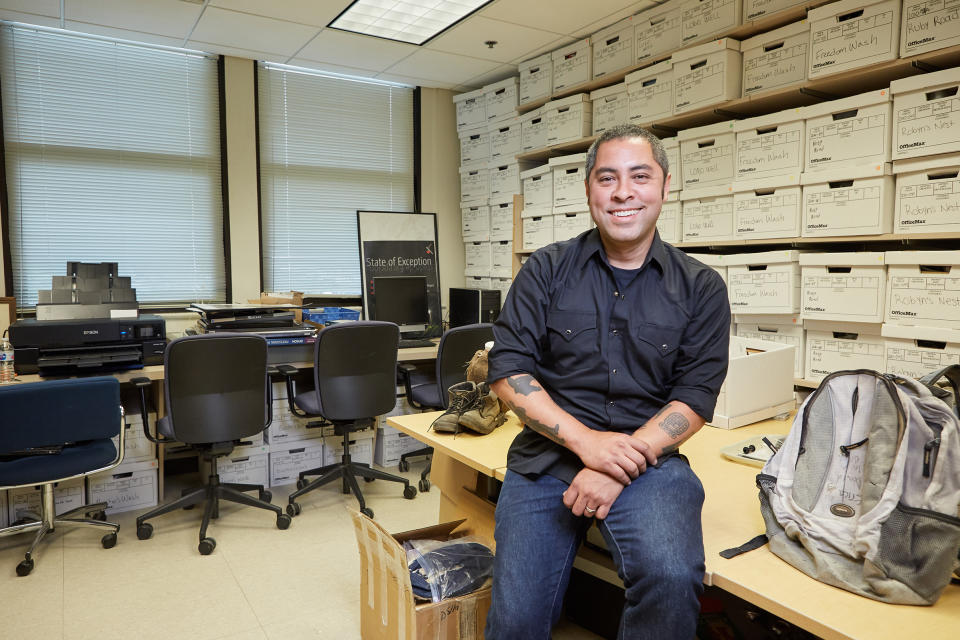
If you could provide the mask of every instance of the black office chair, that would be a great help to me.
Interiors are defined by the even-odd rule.
[[[0,386],[0,415],[4,424],[0,428],[0,491],[40,485],[41,504],[39,513],[30,511],[20,512],[18,521],[0,531],[1,537],[37,530],[33,541],[16,569],[17,575],[26,576],[34,569],[36,549],[45,536],[61,526],[80,525],[111,529],[101,540],[102,548],[109,549],[116,545],[119,525],[105,521],[106,503],[89,504],[61,514],[55,514],[54,487],[59,482],[82,477],[116,467],[123,460],[124,442],[123,416],[118,381],[111,377],[96,377]],[[119,436],[118,447],[111,439]]]
[[[157,422],[157,437],[150,432],[146,412],[146,388],[151,382],[143,377],[133,380],[141,392],[141,411],[145,434],[153,442],[162,443],[181,442],[200,452],[210,465],[210,474],[204,486],[186,492],[179,499],[161,506],[137,518],[137,537],[144,541],[152,536],[153,526],[146,521],[160,515],[205,502],[205,508],[199,533],[199,552],[204,555],[212,554],[217,542],[206,534],[210,520],[219,517],[220,499],[275,512],[278,529],[287,529],[292,520],[280,507],[270,504],[271,494],[261,485],[221,483],[217,471],[217,459],[229,454],[239,441],[264,430],[271,423],[272,388],[267,373],[267,347],[264,338],[253,335],[206,334],[180,338],[167,345],[164,357],[166,415]],[[259,500],[242,492],[258,491]]]
[[[399,331],[398,326],[389,322],[357,321],[328,327],[319,332],[315,345],[314,390],[297,395],[292,379],[295,368],[288,366],[277,367],[286,376],[291,413],[304,417],[320,417],[332,423],[336,434],[343,436],[343,455],[340,463],[300,472],[296,491],[290,495],[287,513],[295,517],[302,509],[296,498],[341,477],[343,493],[353,492],[360,505],[360,511],[371,518],[374,514],[367,506],[355,476],[360,476],[369,481],[380,479],[404,484],[404,498],[413,499],[417,492],[408,480],[351,460],[349,439],[352,432],[372,426],[377,416],[387,413],[395,406],[395,376]],[[321,476],[309,482],[304,478],[314,475]]]
[[[446,410],[449,405],[448,387],[466,380],[466,367],[477,350],[483,349],[486,342],[493,340],[493,325],[489,323],[480,323],[453,328],[445,332],[440,340],[436,362],[435,375],[427,376],[419,374],[416,366],[408,363],[401,364],[398,368],[404,386],[407,399],[416,408],[426,410]],[[432,454],[432,447],[425,447],[402,455],[399,466],[401,472],[409,469],[408,457]],[[429,491],[430,483],[428,478],[431,468],[431,462],[429,461],[422,472],[419,487],[421,491]]]

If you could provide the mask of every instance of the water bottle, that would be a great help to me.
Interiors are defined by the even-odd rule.
[[[8,341],[3,340],[0,350],[0,384],[12,382],[15,376],[14,369],[14,352],[12,347]]]

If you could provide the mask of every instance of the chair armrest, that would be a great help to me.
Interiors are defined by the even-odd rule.
[[[294,403],[294,398],[296,394],[294,375],[298,373],[298,369],[292,365],[286,364],[276,365],[276,369],[284,378],[286,383],[288,407],[291,413],[299,417],[309,417],[309,415],[296,407]]]
[[[410,399],[412,391],[412,375],[418,368],[413,364],[404,362],[404,363],[397,363],[397,372],[402,381],[404,389],[404,393],[408,400]]]
[[[146,390],[152,386],[152,381],[146,377],[136,377],[129,381],[138,389],[140,397],[140,409],[143,429],[145,436],[150,441],[157,444],[163,444],[172,442],[172,440],[158,437],[159,434],[155,435],[151,433],[149,425]]]

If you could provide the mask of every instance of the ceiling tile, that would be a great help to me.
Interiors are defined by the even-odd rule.
[[[56,28],[60,27],[59,18],[51,16],[26,13],[0,8],[0,20],[5,20],[27,24]]]
[[[66,0],[65,5],[65,18],[71,21],[155,34],[180,39],[180,44],[186,38],[201,12],[201,5],[180,1],[157,2],[153,0]]]
[[[4,15],[4,19],[14,19],[6,17],[6,14],[12,14],[18,12],[29,14],[59,18],[60,14],[60,4],[59,0],[2,0],[2,8],[0,8],[0,15]]]
[[[493,4],[481,10],[479,15],[560,34],[571,35],[579,31],[585,25],[593,22],[637,4],[636,0],[550,0],[546,3],[542,0],[499,0]]]
[[[452,84],[461,84],[467,79],[490,71],[500,66],[499,63],[426,49],[421,49],[410,56],[387,69],[387,73],[422,78],[437,82],[444,82]]]
[[[259,0],[210,0],[208,7],[217,7],[320,27],[324,27],[351,4],[351,0],[275,0],[271,1]]]
[[[325,29],[296,54],[298,58],[377,71],[383,71],[403,58],[419,50],[418,46],[366,36],[351,34],[331,29]]]
[[[204,42],[283,55],[291,57],[318,32],[315,27],[212,7],[207,7],[194,30],[190,39]],[[187,47],[196,46],[188,42]]]
[[[115,28],[86,23],[68,21],[64,24],[66,29],[83,33],[99,35],[107,38],[174,47],[182,47],[183,39],[154,34]]]
[[[524,55],[556,40],[557,34],[550,32],[484,17],[477,15],[462,22],[428,43],[425,48],[500,62],[507,62]],[[489,40],[498,41],[492,49],[483,43]]]
[[[209,43],[200,41],[190,40],[187,44],[187,48],[211,53],[244,58],[252,60],[265,61],[280,63],[285,63],[289,56],[279,53],[258,51],[214,43]]]

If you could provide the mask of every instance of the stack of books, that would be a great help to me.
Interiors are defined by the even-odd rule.
[[[188,311],[199,313],[196,329],[198,333],[243,332],[261,335],[266,339],[268,347],[281,347],[301,345],[313,345],[316,338],[316,330],[311,326],[306,327],[296,322],[295,312],[300,308],[289,304],[206,304],[198,303],[187,307]]]

